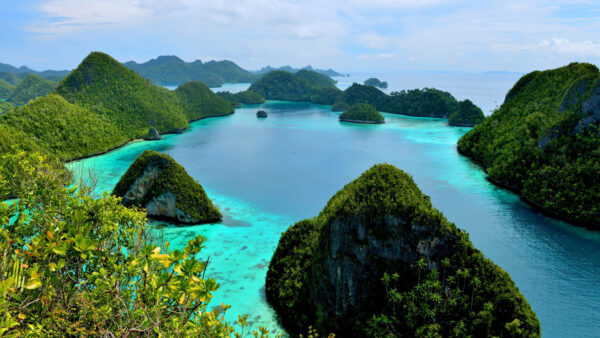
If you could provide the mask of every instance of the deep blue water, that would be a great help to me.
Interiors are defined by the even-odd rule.
[[[197,121],[183,135],[167,135],[162,141],[137,142],[104,155],[71,163],[71,167],[91,169],[99,180],[98,191],[111,190],[128,167],[145,148],[166,152],[185,167],[190,174],[201,183],[225,216],[220,224],[166,228],[165,235],[173,247],[181,247],[199,232],[208,238],[203,255],[211,257],[207,276],[214,277],[222,284],[213,301],[215,306],[223,302],[232,305],[228,319],[233,321],[237,313],[249,313],[254,325],[265,325],[277,331],[278,327],[274,314],[264,300],[263,288],[267,265],[281,234],[293,222],[317,215],[334,193],[376,163],[391,163],[411,174],[423,192],[431,196],[433,204],[453,222],[468,232],[475,246],[510,274],[539,317],[544,337],[593,337],[598,335],[600,325],[600,233],[587,231],[540,215],[512,194],[489,183],[482,169],[457,153],[455,143],[468,129],[448,127],[444,120],[385,115],[387,124],[381,125],[358,125],[338,122],[338,113],[330,112],[329,107],[302,103],[270,102],[261,106],[246,106],[230,116]],[[256,119],[255,114],[260,107],[269,113],[268,119]]]

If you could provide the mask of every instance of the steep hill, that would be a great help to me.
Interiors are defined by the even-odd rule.
[[[59,95],[52,94],[45,97],[39,98],[22,107],[17,108],[4,114],[0,119],[1,123],[26,134],[27,139],[50,151],[62,160],[68,160],[106,151],[121,145],[128,141],[127,137],[121,133],[119,129],[108,121],[105,116],[94,113],[84,108],[69,103]]]
[[[34,99],[44,96],[51,92],[58,84],[55,82],[44,79],[34,74],[29,74],[17,84],[7,101],[11,102],[14,105],[23,105]]]
[[[394,337],[399,335],[411,337],[448,337],[453,336],[498,337],[540,337],[540,326],[537,317],[508,274],[475,248],[465,232],[461,231],[432,206],[430,198],[422,193],[409,175],[391,165],[376,165],[334,195],[316,218],[301,221],[288,229],[282,236],[270,263],[266,281],[266,295],[290,332],[298,333],[315,322],[318,333],[334,333],[343,337]]]
[[[180,100],[180,103],[188,121],[192,121],[208,117],[213,117],[226,115],[234,113],[234,109],[231,103],[213,93],[207,86],[200,82],[196,81],[197,82],[189,82],[179,86],[175,91],[175,93]]]
[[[189,176],[184,168],[169,156],[152,151],[143,151],[121,178],[114,189],[113,194],[122,198],[122,202],[127,206],[144,207],[149,217],[163,218],[182,223],[196,224],[217,221],[221,219],[222,215],[207,196],[202,186]]]
[[[600,230],[600,132],[600,74],[596,66],[589,64],[574,63],[561,68],[544,71],[536,71],[523,76],[508,93],[502,106],[483,122],[462,137],[458,143],[458,150],[483,165],[491,180],[516,192],[524,199],[546,213],[573,223]]]
[[[0,99],[8,99],[14,90],[16,86],[8,82],[1,79],[0,80]]]
[[[175,56],[159,56],[158,58],[139,64],[134,61],[123,63],[126,67],[132,70],[156,84],[163,85],[177,85],[192,81],[199,81],[210,87],[218,87],[227,82],[231,83],[248,82],[253,82],[259,77],[247,71],[230,61],[212,61],[205,63],[198,60],[188,63]]]
[[[321,104],[333,104],[341,91],[335,87],[334,81],[320,74],[310,71],[303,70],[297,74],[284,71],[272,71],[266,74],[248,89],[258,93],[268,100],[280,100],[300,102],[311,102]]]
[[[0,63],[0,72],[7,73],[11,73],[21,78],[22,78],[29,74],[34,74],[51,81],[59,81],[67,75],[71,72],[67,70],[58,70],[60,71],[53,70],[37,71],[33,70],[26,66],[22,66],[18,68],[11,65],[5,64]]]
[[[98,113],[103,114],[119,128],[130,138],[140,138],[146,135],[150,128],[154,128],[160,133],[179,131],[187,128],[188,122],[183,110],[175,93],[163,88],[156,86],[119,63],[108,55],[98,52],[93,52],[83,60],[81,64],[66,77],[60,83],[54,92],[62,96],[68,101]]]

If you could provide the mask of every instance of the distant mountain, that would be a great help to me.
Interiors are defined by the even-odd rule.
[[[7,64],[0,63],[0,73],[9,73],[17,75],[20,79],[24,78],[28,74],[35,74],[45,79],[57,82],[59,81],[71,72],[68,70],[54,70],[36,71],[31,69],[26,66],[22,66],[18,68],[11,65]],[[3,75],[1,78],[6,80]],[[10,81],[6,81],[10,83],[15,84]]]
[[[339,77],[344,75],[337,72],[332,69],[325,70],[321,69],[315,69],[309,65],[302,68],[294,68],[290,66],[284,66],[276,68],[269,66],[263,67],[262,69],[252,72],[255,74],[260,75],[276,70],[281,70],[293,73],[296,73],[302,70],[313,71],[331,77]]]
[[[225,83],[250,83],[257,80],[258,76],[243,69],[231,61],[212,61],[204,63],[199,60],[188,63],[176,56],[159,56],[159,57],[140,64],[134,61],[125,62],[123,65],[156,84],[161,85],[177,85],[192,81],[199,81],[210,87],[219,87]]]

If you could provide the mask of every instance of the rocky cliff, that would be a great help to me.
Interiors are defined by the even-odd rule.
[[[180,223],[193,224],[212,222],[220,220],[222,216],[207,196],[201,185],[188,175],[184,168],[167,155],[151,151],[145,151],[134,162],[120,180],[114,189],[113,194],[122,197],[123,204],[145,208],[149,217],[165,219]]]
[[[458,229],[433,207],[428,196],[422,193],[409,175],[390,165],[376,165],[334,195],[318,217],[298,223],[283,234],[269,267],[266,287],[267,297],[281,317],[284,325],[292,332],[301,332],[313,324],[323,333],[333,332],[341,336],[382,336],[404,334],[408,336],[431,334],[450,336],[460,326],[463,334],[479,336],[492,335],[508,335],[517,329],[525,335],[540,336],[539,321],[506,272],[492,263],[473,247],[466,234]],[[429,298],[436,299],[440,302],[431,302]]]

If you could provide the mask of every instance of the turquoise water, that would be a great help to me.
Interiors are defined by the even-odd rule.
[[[215,306],[223,302],[233,305],[228,319],[233,321],[237,313],[249,313],[252,322],[279,330],[273,312],[264,301],[264,280],[269,260],[283,231],[294,222],[317,215],[332,195],[375,163],[391,163],[411,174],[423,192],[431,196],[433,204],[456,224],[468,232],[474,244],[488,257],[509,272],[540,318],[544,337],[594,337],[600,328],[600,234],[567,225],[540,215],[513,195],[489,183],[481,169],[456,152],[456,141],[469,129],[448,127],[445,120],[404,117],[385,114],[386,125],[358,125],[338,122],[338,113],[330,112],[329,107],[309,104],[271,101],[259,106],[244,106],[233,115],[194,122],[189,130],[180,135],[168,135],[161,141],[135,143],[101,156],[71,163],[80,172],[89,168],[99,179],[98,191],[111,190],[125,170],[144,149],[153,149],[167,153],[184,166],[191,175],[201,183],[225,217],[220,224],[165,228],[165,235],[173,247],[180,247],[199,232],[208,238],[203,254],[211,259],[207,276],[216,278],[222,285],[213,302]],[[269,113],[268,119],[256,119],[255,114],[260,107]]]

